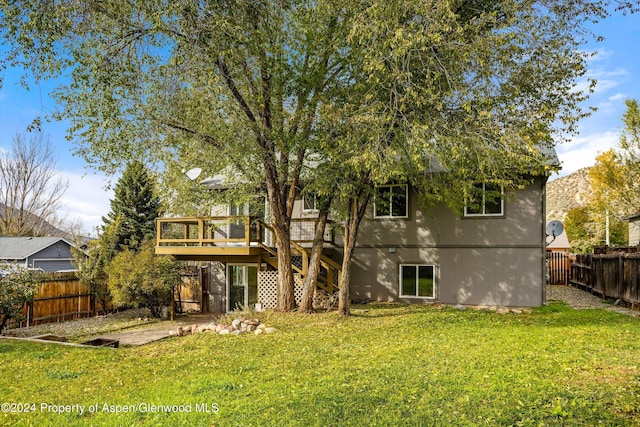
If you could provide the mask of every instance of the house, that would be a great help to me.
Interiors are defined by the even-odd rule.
[[[31,269],[38,269],[46,272],[65,271],[76,270],[72,263],[73,257],[71,250],[72,244],[64,238],[58,237],[0,237],[0,262],[14,262]]]
[[[352,265],[351,282],[351,297],[358,300],[479,305],[497,305],[529,307],[545,304],[545,257],[546,249],[545,194],[546,176],[537,176],[529,186],[521,190],[506,192],[488,183],[479,183],[478,191],[499,193],[499,198],[465,208],[463,216],[458,216],[443,205],[427,211],[420,209],[416,192],[409,184],[392,184],[378,187],[359,232]],[[231,206],[220,207],[209,218],[163,218],[158,220],[156,253],[175,255],[178,259],[206,262],[208,267],[202,289],[203,310],[228,311],[240,306],[259,304],[266,309],[275,306],[276,254],[270,229],[249,206]],[[312,201],[299,198],[294,207],[292,231],[296,299],[300,296],[316,214]],[[342,257],[342,239],[339,232],[326,231],[321,278],[317,294],[332,295],[337,289]]]
[[[629,246],[635,246],[640,245],[640,212],[625,218],[629,223]]]

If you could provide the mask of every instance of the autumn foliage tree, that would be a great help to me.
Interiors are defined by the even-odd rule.
[[[326,179],[313,173],[314,165],[323,164],[334,179],[333,207],[343,221],[347,244],[341,312],[347,316],[350,256],[357,240],[357,229],[376,185],[395,180],[413,180],[426,203],[459,200],[474,180],[493,179],[508,187],[524,186],[523,176],[546,165],[543,147],[552,145],[584,115],[578,105],[587,95],[573,86],[585,72],[585,58],[579,47],[589,35],[584,22],[605,16],[604,3],[579,0],[569,2],[535,1],[348,1],[329,0],[251,1],[108,2],[62,1],[2,1],[1,34],[9,47],[5,62],[27,67],[38,78],[69,72],[72,80],[54,94],[62,107],[59,116],[69,120],[82,157],[106,171],[117,169],[123,161],[143,158],[161,163],[166,176],[180,180],[180,171],[199,165],[208,175],[223,174],[226,185],[267,194],[268,220],[274,233],[278,256],[277,309],[294,309],[290,238],[293,204],[303,180]],[[435,179],[424,172],[440,172]]]

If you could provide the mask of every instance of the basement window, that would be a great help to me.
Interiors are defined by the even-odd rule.
[[[400,297],[415,297],[433,299],[435,298],[435,265],[413,264],[400,264]]]

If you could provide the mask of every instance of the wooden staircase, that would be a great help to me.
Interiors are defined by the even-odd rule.
[[[323,254],[320,258],[320,270],[316,282],[317,287],[325,291],[330,295],[339,290],[339,286],[342,269],[341,265],[330,258]],[[308,274],[308,270],[311,253],[311,249],[302,247],[298,243],[291,241],[292,254],[302,257],[301,267],[293,263],[291,264],[294,274],[298,274],[304,279]],[[278,269],[277,250],[262,243],[258,244],[264,251],[262,255],[262,260],[277,270]]]

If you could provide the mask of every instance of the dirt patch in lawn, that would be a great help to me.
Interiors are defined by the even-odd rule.
[[[8,329],[3,331],[3,335],[12,337],[27,338],[45,335],[52,335],[66,338],[68,342],[81,343],[97,337],[119,340],[121,345],[139,345],[158,340],[169,336],[170,332],[176,330],[178,326],[198,323],[209,322],[213,319],[213,315],[178,316],[174,321],[151,318],[148,309],[132,309],[106,315],[55,323],[44,324],[31,327]]]

